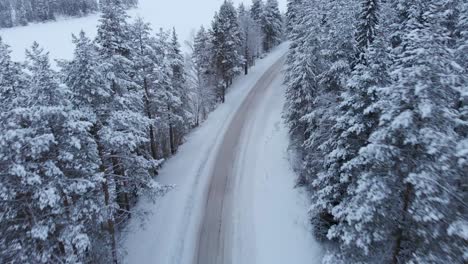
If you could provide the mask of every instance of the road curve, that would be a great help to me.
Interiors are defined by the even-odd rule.
[[[244,129],[249,116],[253,114],[257,110],[256,105],[264,99],[264,96],[268,90],[276,88],[273,84],[275,80],[281,72],[285,59],[284,55],[268,69],[255,85],[242,104],[230,123],[219,148],[211,174],[204,214],[200,226],[197,245],[194,262],[200,264],[232,264],[232,259],[230,243],[229,242],[232,224],[232,206],[235,206],[235,200],[233,196],[233,192],[235,179],[233,179],[236,175],[234,166],[238,157],[239,146]]]

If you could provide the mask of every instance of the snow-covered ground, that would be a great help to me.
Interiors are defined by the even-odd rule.
[[[289,165],[287,152],[288,142],[287,130],[281,120],[281,112],[284,101],[284,88],[281,84],[282,76],[281,72],[276,72],[276,78],[262,100],[249,115],[243,126],[240,144],[237,150],[236,159],[231,162],[235,172],[233,192],[231,228],[228,245],[233,263],[256,264],[292,263],[296,264],[319,263],[321,254],[318,244],[314,241],[307,223],[307,197],[293,189],[295,176]],[[123,247],[127,249],[124,263],[132,264],[160,263],[171,264],[186,264],[193,263],[197,253],[200,231],[206,208],[208,187],[212,178],[211,174],[224,137],[234,118],[251,91],[267,70],[284,56],[287,50],[287,44],[283,44],[267,57],[259,61],[248,76],[239,77],[231,88],[227,97],[227,102],[214,111],[203,125],[191,133],[177,155],[166,162],[157,180],[164,184],[175,184],[177,187],[158,201],[156,205],[142,200],[139,205],[153,212],[142,229],[138,220],[131,222],[124,238]]]
[[[321,262],[321,252],[320,248],[313,238],[310,223],[307,216],[307,208],[309,203],[305,192],[294,188],[296,176],[291,167],[288,150],[289,140],[288,131],[281,116],[285,98],[282,74],[276,76],[262,97],[261,101],[246,121],[239,148],[241,148],[235,166],[237,172],[235,178],[237,182],[234,192],[233,206],[235,218],[234,233],[235,241],[233,245],[234,250],[232,263],[257,264],[282,264],[286,263],[303,264],[317,264]],[[244,254],[248,249],[252,254]]]
[[[25,58],[24,51],[31,46],[34,41],[36,41],[50,52],[52,58],[57,59],[71,59],[74,47],[71,41],[71,33],[78,34],[82,29],[91,37],[96,36],[96,27],[99,17],[98,13],[82,18],[69,18],[45,23],[31,24],[25,27],[18,27],[6,29],[0,29],[0,35],[12,48],[13,53],[12,55],[15,60],[21,61]],[[175,27],[179,34],[182,42],[190,38],[193,30],[202,25],[209,26],[212,18],[221,5],[224,0],[139,0],[140,3],[138,8],[130,10],[129,13],[132,17],[142,17],[156,29],[161,27],[168,29]],[[286,10],[286,0],[279,0],[282,11]],[[232,2],[237,4],[243,2],[250,5],[251,0],[236,0]]]

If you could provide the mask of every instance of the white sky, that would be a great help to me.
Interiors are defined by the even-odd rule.
[[[70,18],[54,22],[34,24],[24,27],[18,27],[0,30],[0,35],[11,47],[13,51],[13,58],[16,60],[24,60],[24,50],[30,47],[34,40],[50,52],[52,58],[57,59],[67,59],[71,58],[73,50],[73,46],[71,42],[71,33],[77,33],[83,29],[90,37],[94,37],[96,33],[96,25],[99,17],[97,14],[82,18]],[[224,0],[140,0],[139,8],[129,11],[130,15],[134,17],[138,16],[143,17],[146,21],[151,23],[154,29],[161,27],[169,29],[175,27],[179,35],[182,42],[190,37],[192,31],[202,25],[209,26],[214,13],[218,10]],[[233,0],[236,5],[242,2],[250,6],[251,0]],[[286,11],[286,0],[279,0],[281,10]]]

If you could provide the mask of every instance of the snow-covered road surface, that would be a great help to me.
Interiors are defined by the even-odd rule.
[[[123,243],[128,253],[125,257],[125,263],[146,264],[154,263],[175,264],[231,264],[320,263],[321,251],[311,234],[307,216],[307,197],[294,188],[295,176],[290,167],[288,159],[288,134],[281,118],[285,89],[282,85],[282,67],[288,44],[283,44],[254,67],[250,75],[237,78],[229,93],[226,104],[220,106],[199,129],[190,135],[178,154],[166,163],[158,179],[163,184],[177,184],[177,188],[165,196],[156,205],[143,201],[138,205],[149,209],[153,212],[143,229],[136,220],[130,224]]]
[[[210,177],[211,178],[207,201],[204,210],[204,216],[197,246],[197,257],[196,263],[203,264],[230,263],[232,246],[230,244],[233,237],[233,214],[235,206],[242,206],[243,211],[245,205],[236,201],[236,197],[244,190],[240,190],[235,186],[237,178],[243,176],[237,172],[242,171],[242,167],[236,168],[236,165],[244,166],[245,164],[239,160],[243,160],[243,153],[252,154],[250,158],[257,158],[257,152],[249,152],[245,149],[250,147],[240,141],[242,137],[250,137],[249,131],[245,131],[247,123],[257,116],[258,106],[264,99],[268,90],[273,88],[273,82],[279,74],[284,63],[284,57],[282,57],[272,66],[268,70],[255,85],[245,100],[229,125],[218,151],[213,170]],[[254,172],[246,170],[246,173],[252,174]],[[254,138],[254,140],[262,140],[262,138]],[[242,219],[250,221],[254,219]],[[282,107],[278,105],[275,107]]]

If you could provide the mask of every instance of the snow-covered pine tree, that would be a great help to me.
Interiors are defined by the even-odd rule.
[[[81,114],[73,109],[69,99],[70,91],[64,86],[59,84],[55,73],[51,70],[47,54],[35,43],[27,53],[29,78],[27,92],[21,106],[17,106],[6,113],[2,113],[2,133],[0,138],[2,171],[8,175],[2,178],[2,200],[9,201],[8,209],[3,216],[2,225],[1,260],[10,263],[52,263],[61,262],[70,263],[87,262],[93,234],[89,233],[90,227],[98,225],[96,221],[99,210],[99,201],[96,197],[98,187],[102,179],[96,170],[99,166],[97,148],[89,134],[91,123],[81,120]]]
[[[23,69],[19,63],[12,61],[11,56],[11,51],[9,46],[3,42],[0,36],[0,101],[2,102],[0,105],[0,112],[11,110],[13,107],[21,105],[21,99],[26,87],[26,78],[23,72]]]
[[[150,149],[153,159],[157,159],[161,157],[158,144],[156,137],[156,119],[157,119],[155,107],[155,101],[153,97],[155,86],[154,82],[153,72],[159,60],[157,52],[154,46],[155,41],[153,37],[151,37],[151,29],[149,24],[144,22],[141,18],[138,18],[131,26],[130,34],[131,32],[132,59],[135,65],[135,70],[136,74],[134,78],[138,84],[144,90],[144,100],[146,116],[150,119],[149,132]]]
[[[74,56],[72,60],[60,63],[63,82],[69,87],[71,94],[71,100],[75,110],[82,114],[81,119],[91,123],[92,125],[89,131],[90,135],[92,136],[98,151],[98,156],[96,162],[99,162],[99,166],[98,171],[103,178],[107,172],[108,162],[107,155],[99,136],[100,132],[106,124],[106,120],[110,114],[110,109],[112,98],[112,91],[106,83],[106,79],[102,72],[96,47],[83,31],[77,36],[73,36],[73,42],[75,46]],[[107,216],[107,207],[104,206],[107,198],[101,191],[96,195],[100,202],[100,214],[97,220],[100,225],[92,226],[88,227],[95,233],[91,242],[93,246],[89,251],[89,256],[92,262],[110,262],[112,249],[109,245],[108,237],[105,233],[106,231],[100,227],[101,225],[112,226]],[[96,187],[102,189],[102,182]]]
[[[239,72],[243,61],[243,57],[241,53],[242,43],[239,26],[237,19],[237,12],[233,4],[230,0],[225,0],[220,9],[219,13],[216,14],[212,23],[211,35],[213,59],[213,62],[218,80],[217,86],[218,90],[218,97],[224,104],[226,91],[231,84],[234,78]]]
[[[264,51],[268,52],[274,47],[281,43],[283,36],[283,25],[282,16],[279,10],[279,5],[277,0],[267,0],[262,15],[261,25],[263,32],[264,37],[263,40],[263,47]]]

